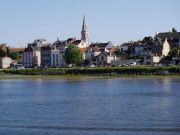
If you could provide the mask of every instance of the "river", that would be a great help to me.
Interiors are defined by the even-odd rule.
[[[126,135],[180,135],[180,79],[165,77],[160,78],[152,78],[148,79],[142,78],[119,78],[111,79],[77,80],[75,81],[67,80],[0,80],[0,135],[115,135],[119,134]]]

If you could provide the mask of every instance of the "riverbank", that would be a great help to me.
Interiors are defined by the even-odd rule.
[[[63,76],[70,75],[77,75],[100,76],[98,75],[110,76],[129,75],[180,75],[180,66],[159,67],[144,67],[138,66],[136,67],[107,67],[89,68],[57,68],[39,69],[10,69],[2,70],[1,69],[0,74],[11,75],[39,75],[43,76],[52,75],[59,75]]]
[[[0,80],[68,80],[72,81],[89,80],[94,80],[111,79],[142,79],[160,79],[167,78],[180,79],[180,76],[178,75],[167,75],[163,76],[159,75],[115,75],[111,76],[103,75],[72,75],[14,75],[6,74],[2,75],[2,73],[0,76]]]
[[[108,79],[117,78],[117,76],[96,76],[80,75],[52,75],[54,76],[50,75],[17,75],[3,74],[5,75],[0,75],[0,80],[87,80],[102,79]]]

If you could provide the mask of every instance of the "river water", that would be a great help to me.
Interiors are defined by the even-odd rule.
[[[70,81],[68,80],[0,80],[0,135],[115,135],[119,134],[126,135],[180,135],[180,79],[176,79],[165,77],[159,79],[155,78],[148,79],[138,78],[129,78],[107,79]]]

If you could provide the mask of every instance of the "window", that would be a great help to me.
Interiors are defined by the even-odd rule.
[[[104,58],[103,55],[101,59],[103,62]]]

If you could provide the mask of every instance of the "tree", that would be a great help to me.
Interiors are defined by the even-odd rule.
[[[4,50],[0,49],[0,57],[5,57],[6,56],[6,52]]]
[[[9,54],[9,58],[10,56],[13,60],[17,60],[20,59],[21,55],[17,52],[12,52]]]
[[[173,48],[168,54],[168,56],[163,57],[161,60],[161,62],[164,62],[173,60],[173,58],[177,57],[179,60],[180,56],[180,50],[176,48]]]
[[[174,28],[172,28],[172,32],[175,33],[178,31]]]
[[[65,61],[67,64],[74,64],[79,65],[83,63],[83,56],[79,48],[72,44],[70,45],[69,46],[66,50],[64,55]]]

